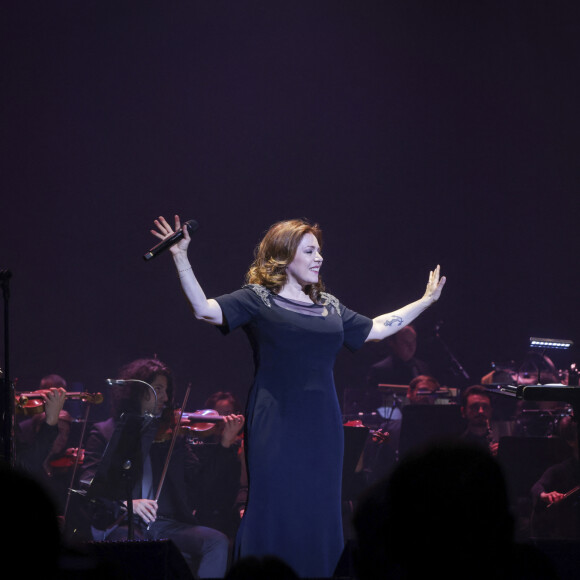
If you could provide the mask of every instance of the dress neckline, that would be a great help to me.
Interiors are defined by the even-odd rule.
[[[287,298],[278,294],[273,294],[274,299],[275,298],[280,299],[294,305],[302,307],[321,307],[322,305],[312,302],[311,303],[293,299]]]
[[[326,317],[328,313],[327,307],[321,304],[302,302],[273,294],[272,298],[272,302],[279,308],[309,317]]]

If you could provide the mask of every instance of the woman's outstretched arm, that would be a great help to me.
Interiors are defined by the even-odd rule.
[[[430,272],[428,281],[424,296],[420,299],[405,306],[395,311],[381,315],[373,319],[373,324],[366,341],[379,341],[395,333],[403,327],[409,324],[440,297],[446,278],[440,276],[440,266],[438,265],[435,270]]]
[[[196,277],[189,261],[187,252],[190,241],[189,231],[184,225],[182,228],[179,216],[175,214],[175,231],[183,229],[184,237],[180,241],[170,247],[170,251],[173,257],[182,288],[196,318],[218,326],[223,324],[223,316],[222,311],[217,301],[207,298]],[[153,235],[162,240],[172,235],[174,231],[162,215],[154,221],[157,230],[150,230]]]

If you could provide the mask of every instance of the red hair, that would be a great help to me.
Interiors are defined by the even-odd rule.
[[[304,235],[310,233],[315,236],[320,246],[322,246],[322,232],[317,224],[311,224],[302,218],[277,222],[272,225],[256,248],[253,261],[246,275],[246,283],[251,284],[260,284],[277,294],[283,288],[287,281],[286,267],[293,261],[298,247]],[[308,285],[304,289],[304,291],[315,303],[325,288],[320,278],[317,283]]]

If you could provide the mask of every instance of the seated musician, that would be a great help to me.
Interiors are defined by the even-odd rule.
[[[577,424],[573,417],[567,416],[562,418],[558,426],[558,434],[571,448],[571,456],[559,463],[551,466],[545,471],[531,489],[531,495],[533,507],[532,524],[532,536],[537,537],[559,539],[580,538],[580,472],[580,468],[578,456],[578,445]]]
[[[211,506],[211,510],[200,509],[197,515],[204,524],[220,530],[233,540],[245,509],[248,488],[243,443],[243,435],[241,431],[232,446],[236,448],[239,460],[239,464],[220,479],[219,487],[214,488],[213,493],[219,493],[223,499],[219,506],[214,502],[207,502],[206,507]],[[210,395],[204,403],[204,409],[210,409],[215,411],[221,416],[242,414],[242,406],[234,395],[227,391],[217,391]],[[212,453],[216,443],[219,443],[223,429],[223,423],[218,423],[201,439],[206,444],[195,448],[199,454]]]
[[[26,408],[16,408],[20,420],[15,421],[15,436],[14,441],[15,467],[26,472],[40,483],[46,486],[49,482],[49,475],[46,468],[49,457],[53,451],[55,443],[59,436],[59,421],[66,398],[66,389],[62,386],[52,386],[33,392],[41,397],[42,405],[31,409],[33,414],[29,416]],[[41,408],[41,413],[36,411]]]
[[[498,451],[498,442],[493,439],[491,428],[492,410],[491,397],[485,387],[478,385],[472,385],[462,392],[462,398],[461,413],[466,422],[466,428],[460,437],[464,442],[476,445],[489,451],[492,455],[496,456]]]
[[[431,374],[427,363],[416,357],[417,343],[417,333],[412,325],[408,325],[386,339],[390,352],[387,357],[371,366],[367,375],[367,384],[373,388],[382,383],[389,384],[407,385],[417,376]]]
[[[194,575],[201,578],[218,578],[224,576],[227,568],[229,545],[228,538],[220,531],[201,525],[195,513],[207,500],[222,475],[238,463],[236,449],[232,446],[243,424],[243,417],[239,415],[226,415],[220,441],[213,454],[203,459],[197,456],[182,435],[166,437],[167,428],[174,423],[173,386],[172,373],[165,364],[155,359],[139,359],[128,364],[121,369],[119,378],[127,382],[112,388],[113,413],[111,418],[94,426],[87,440],[81,480],[88,488],[89,508],[94,540],[119,540],[128,538],[126,498],[93,497],[91,487],[108,444],[115,432],[115,427],[129,416],[140,416],[151,422],[157,435],[151,436],[151,428],[141,430],[142,467],[134,478],[132,506],[135,538],[148,540],[171,539],[184,556]],[[211,499],[219,503],[220,498],[212,494]],[[148,385],[155,390],[155,397]]]
[[[365,449],[365,466],[368,482],[371,483],[388,475],[397,461],[402,421],[400,414],[397,418],[388,419],[380,425],[379,432],[386,435],[381,438],[371,438]],[[426,405],[435,404],[436,394],[441,388],[439,382],[433,377],[429,375],[419,375],[410,381],[406,396],[408,405]]]
[[[41,478],[49,485],[49,491],[57,505],[57,510],[62,513],[69,481],[60,470],[53,469],[53,464],[65,455],[69,444],[72,421],[72,417],[66,409],[66,402],[67,384],[64,378],[56,374],[50,374],[41,378],[39,390],[34,392],[41,394],[58,393],[58,412],[55,419],[46,417],[46,396],[44,405],[24,409],[23,413],[19,414],[19,436],[27,445],[33,442],[40,441],[32,445],[39,445],[41,448],[48,444],[48,438],[52,442],[47,450],[42,450],[43,456],[41,460],[42,469]],[[47,434],[46,425],[53,427]],[[54,405],[51,401],[49,408]]]

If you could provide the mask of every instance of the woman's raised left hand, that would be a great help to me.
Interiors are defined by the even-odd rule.
[[[446,276],[440,277],[440,267],[438,264],[434,271],[430,271],[429,278],[423,299],[428,300],[430,304],[431,304],[438,300],[441,294],[444,285],[446,281]]]

